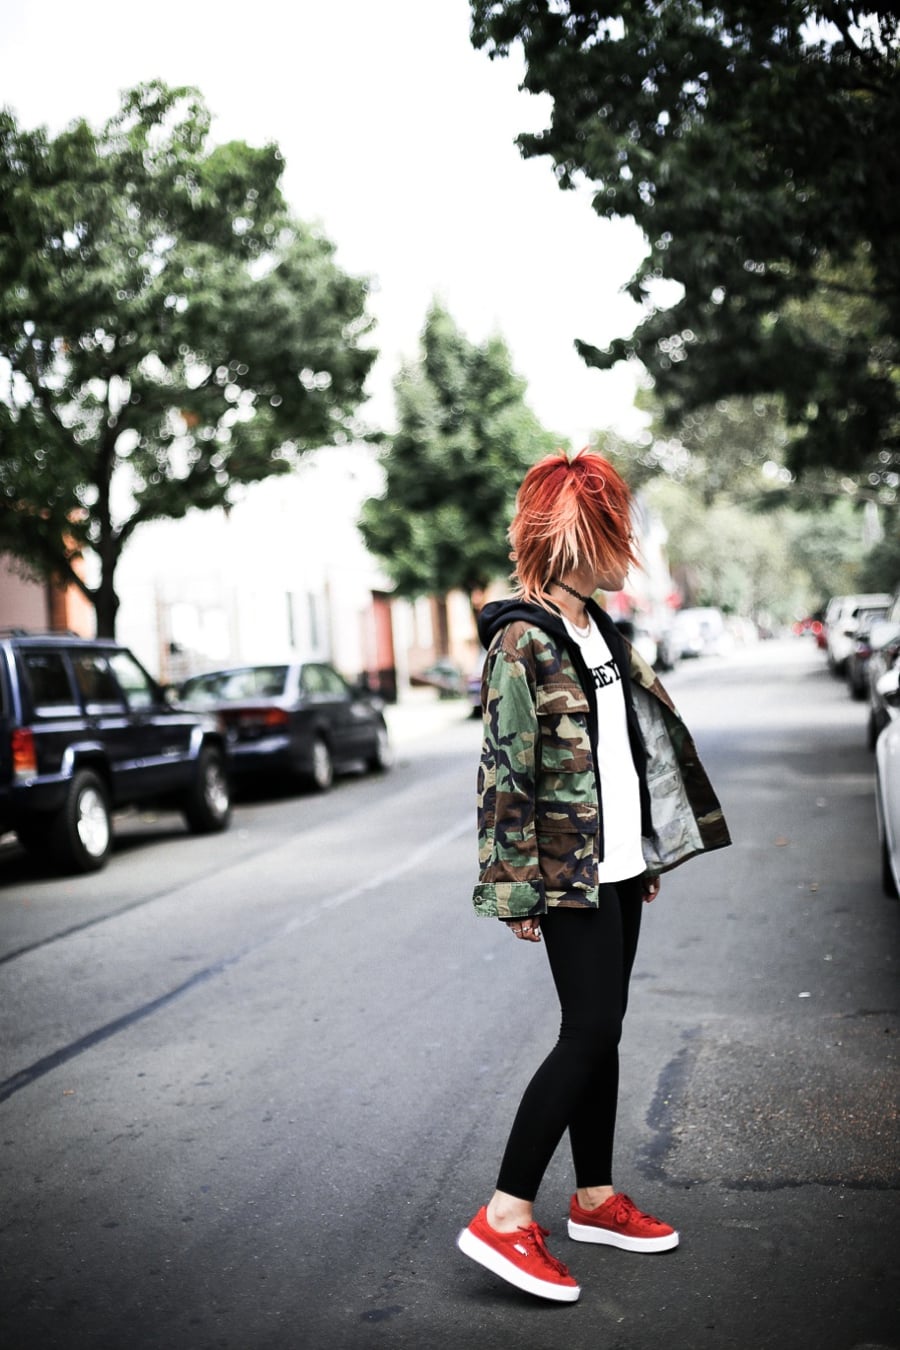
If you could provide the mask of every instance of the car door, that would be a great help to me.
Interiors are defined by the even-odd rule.
[[[370,702],[353,690],[334,668],[324,662],[318,666],[318,678],[326,695],[331,701],[335,722],[339,729],[342,756],[346,759],[368,758],[376,742],[378,718]]]
[[[326,663],[305,663],[302,669],[300,681],[304,704],[310,712],[314,723],[327,730],[333,756],[344,761],[359,757],[365,738],[361,733],[360,722],[353,709],[354,700],[350,688],[338,673]]]
[[[144,744],[141,726],[131,716],[125,696],[116,679],[105,652],[98,649],[71,650],[69,658],[83,708],[86,744],[93,744],[102,754],[109,768],[113,804],[126,804],[133,800],[142,758]]]
[[[132,799],[150,798],[175,791],[189,783],[192,758],[192,738],[198,719],[185,710],[171,707],[166,703],[160,689],[132,654],[123,648],[108,652],[109,666],[127,706],[136,760],[129,770],[131,775],[130,788]]]

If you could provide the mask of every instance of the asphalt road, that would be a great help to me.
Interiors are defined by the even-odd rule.
[[[455,1234],[488,1195],[519,1091],[555,1035],[556,1009],[542,951],[473,916],[467,896],[474,876],[473,786],[479,727],[445,704],[440,723],[401,737],[399,764],[386,778],[346,778],[327,796],[284,796],[243,802],[227,835],[193,840],[174,817],[128,817],[110,867],[98,877],[58,880],[9,852],[0,859],[0,1179],[1,1335],[5,1350],[428,1350],[588,1350],[898,1350],[898,907],[880,894],[865,713],[825,671],[822,657],[800,641],[682,667],[667,682],[694,731],[731,823],[735,846],[673,872],[645,918],[624,1045],[617,1184],[682,1231],[679,1250],[653,1257],[575,1246],[564,1235],[570,1171],[564,1146],[545,1179],[537,1214],[584,1288],[578,1305],[548,1305],[505,1286],[456,1252]]]

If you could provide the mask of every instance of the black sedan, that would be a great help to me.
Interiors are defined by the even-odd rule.
[[[381,704],[377,697],[352,686],[328,663],[313,661],[239,667],[209,672],[187,679],[176,692],[179,705],[190,709],[216,711],[225,726],[229,771],[234,775],[287,775],[306,782],[320,792],[329,789],[337,770],[363,764],[374,770],[385,770],[392,764],[392,752]]]

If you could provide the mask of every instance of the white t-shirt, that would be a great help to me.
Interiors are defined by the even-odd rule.
[[[641,844],[641,813],[639,780],[634,764],[628,730],[625,699],[619,672],[608,646],[595,621],[591,617],[589,633],[583,635],[568,619],[562,617],[568,633],[578,645],[595,687],[597,706],[597,739],[594,749],[601,798],[605,856],[599,867],[599,882],[617,882],[642,874],[645,866]]]

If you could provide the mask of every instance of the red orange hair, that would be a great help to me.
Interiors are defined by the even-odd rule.
[[[539,603],[549,598],[547,589],[552,581],[585,564],[598,574],[618,565],[625,567],[637,563],[632,531],[632,494],[624,481],[606,458],[585,448],[570,458],[563,449],[545,457],[528,470],[517,494],[515,514],[509,532],[518,593],[526,600]]]

